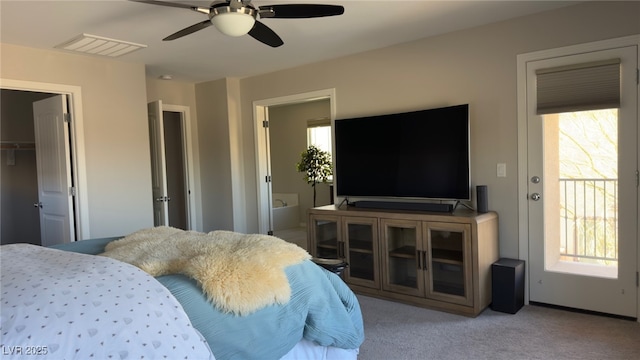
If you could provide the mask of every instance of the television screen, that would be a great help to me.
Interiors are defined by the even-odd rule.
[[[336,192],[337,196],[358,197],[381,197],[420,198],[454,200],[470,200],[469,113],[469,106],[467,104],[448,107],[395,114],[335,120],[335,170]]]

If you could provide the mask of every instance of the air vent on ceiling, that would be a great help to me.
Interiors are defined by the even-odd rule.
[[[83,33],[77,37],[54,47],[61,49],[88,54],[111,57],[118,57],[124,55],[142,48],[146,48],[147,45],[140,44],[93,35]]]

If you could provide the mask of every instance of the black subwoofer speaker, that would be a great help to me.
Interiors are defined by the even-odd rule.
[[[524,305],[524,261],[520,260],[502,258],[492,264],[491,270],[492,280],[492,303],[491,308],[496,311],[514,314]]]

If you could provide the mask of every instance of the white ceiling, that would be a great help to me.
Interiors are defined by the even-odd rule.
[[[65,1],[0,0],[0,42],[59,51],[53,47],[83,33],[148,45],[147,48],[122,56],[118,60],[147,64],[147,75],[155,77],[168,73],[176,80],[195,82],[214,80],[226,77],[246,77],[370,50],[548,10],[577,3],[568,1],[387,1],[339,0],[253,1],[254,6],[289,3],[314,3],[343,5],[346,12],[342,16],[308,19],[261,19],[284,40],[284,45],[278,48],[270,48],[247,35],[237,38],[225,36],[212,27],[173,41],[163,42],[161,39],[181,29],[206,19],[206,15],[184,9],[150,5],[122,0],[87,0]],[[208,6],[210,1],[184,1],[190,4]]]

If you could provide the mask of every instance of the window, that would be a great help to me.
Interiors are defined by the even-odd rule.
[[[545,218],[549,233],[547,238],[555,240],[555,246],[559,246],[560,256],[554,259],[564,262],[563,269],[567,270],[566,262],[576,263],[599,264],[600,276],[615,277],[618,259],[618,109],[601,109],[603,110],[579,111],[544,115],[543,123],[545,135],[545,173],[546,177],[545,190],[548,206],[544,213],[556,218]]]
[[[331,120],[328,118],[320,118],[322,119],[307,120],[307,146],[313,145],[323,151],[328,152],[331,156],[333,162],[332,149],[332,141]],[[330,177],[330,181],[333,179]]]
[[[542,115],[545,183],[543,191],[546,195],[545,210],[546,248],[559,252],[559,256],[547,256],[547,269],[582,274],[584,267],[571,267],[570,263],[599,264],[597,272],[599,276],[616,278],[617,274],[618,256],[618,109],[620,105],[620,58],[613,58],[609,60],[574,64],[536,70],[537,92],[537,113]]]
[[[307,146],[313,145],[324,151],[329,152],[327,153],[332,154],[331,135],[331,126],[330,119],[326,118],[322,118],[324,119],[310,120],[307,123]]]

